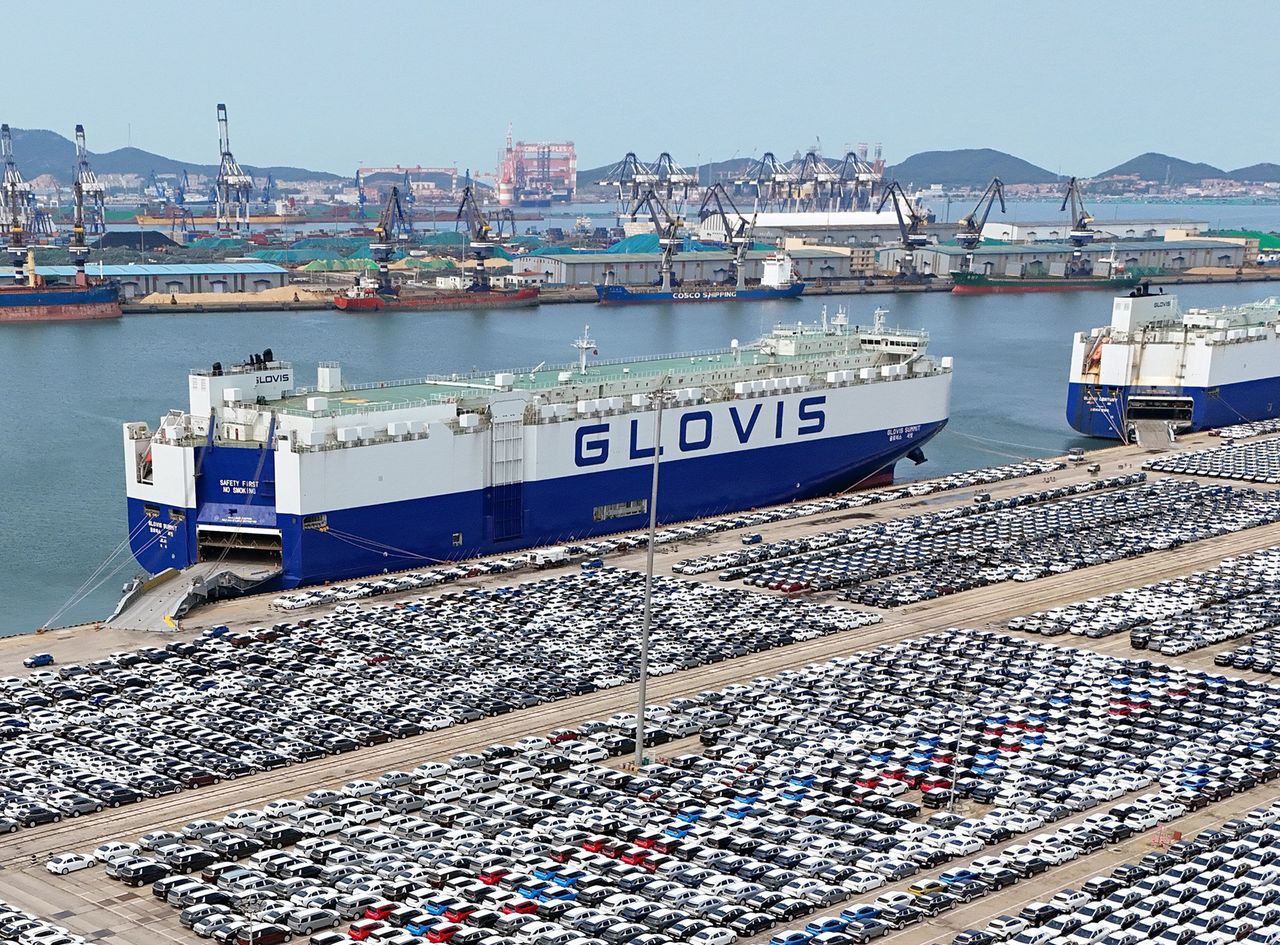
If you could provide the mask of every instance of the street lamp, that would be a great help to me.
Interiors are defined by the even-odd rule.
[[[972,709],[971,705],[966,704],[962,708],[957,734],[955,750],[952,760],[952,766],[951,779],[952,783],[948,799],[948,812],[954,815],[957,790],[957,784],[961,746],[961,741],[967,728]]]
[[[650,634],[652,619],[652,596],[661,442],[662,414],[670,392],[665,389],[668,377],[664,375],[655,389],[648,396],[650,403],[656,405],[655,416],[647,549],[638,687],[637,712],[635,735],[635,765],[637,770],[644,765],[644,738]]]

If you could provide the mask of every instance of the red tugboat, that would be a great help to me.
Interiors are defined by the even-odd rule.
[[[380,311],[385,307],[386,303],[378,293],[378,284],[362,276],[358,279],[356,283],[341,294],[334,296],[333,303],[336,308],[346,311]]]

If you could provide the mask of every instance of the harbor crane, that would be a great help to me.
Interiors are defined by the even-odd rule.
[[[378,268],[378,278],[377,291],[379,295],[395,295],[389,271],[389,264],[396,248],[397,243],[408,239],[411,234],[411,226],[402,208],[398,187],[392,186],[374,229],[374,238],[370,245],[370,253]]]
[[[971,264],[973,251],[981,244],[983,229],[995,202],[999,201],[1001,213],[1006,212],[1002,180],[995,176],[972,211],[958,221],[956,240],[968,253],[966,263]]]
[[[796,194],[800,204],[799,209],[812,210],[830,210],[835,209],[832,205],[837,193],[837,188],[840,178],[839,173],[820,157],[816,148],[808,151],[794,171]]]
[[[1091,227],[1094,218],[1087,211],[1083,203],[1081,187],[1076,176],[1069,179],[1060,210],[1065,212],[1070,206],[1071,226],[1068,239],[1074,247],[1079,248],[1089,244],[1094,240],[1095,234]]]
[[[503,240],[514,235],[515,221],[514,214],[510,208],[500,208],[495,215],[493,223],[487,218],[475,199],[468,171],[461,201],[456,216],[456,224],[465,225],[469,243],[469,254],[476,262],[472,283],[467,289],[478,292],[491,291],[491,281],[486,268],[486,260],[493,258]]]
[[[217,117],[221,159],[216,181],[216,224],[219,232],[248,231],[250,224],[249,207],[254,188],[252,177],[244,172],[230,150],[227,110],[226,105],[220,102],[217,106]]]
[[[672,259],[681,246],[680,230],[684,225],[684,219],[673,214],[654,189],[650,188],[637,198],[629,213],[630,219],[636,221],[641,211],[647,210],[658,236],[658,244],[662,253],[660,265],[660,276],[659,283],[663,291],[671,291],[673,286]]]
[[[835,187],[838,197],[839,210],[869,210],[875,195],[875,188],[881,178],[872,164],[866,161],[865,145],[862,152],[848,151],[835,171],[837,178]]]
[[[3,185],[3,204],[5,223],[7,227],[7,250],[14,268],[14,283],[20,285],[26,281],[24,266],[27,254],[27,225],[30,209],[31,186],[26,183],[16,165],[14,158],[11,132],[8,124],[0,124],[0,158],[4,162]]]
[[[922,231],[922,227],[929,222],[929,215],[921,206],[914,202],[906,195],[898,181],[894,180],[886,187],[879,202],[876,213],[882,212],[886,204],[892,201],[899,229],[903,252],[899,267],[898,278],[916,282],[923,278],[916,267],[914,251],[927,245],[930,239],[927,233]]]
[[[752,196],[766,209],[782,209],[795,195],[796,178],[792,171],[771,152],[765,152],[759,160],[752,161],[743,175],[733,181],[736,193]]]
[[[753,244],[753,236],[757,213],[749,220],[741,213],[721,182],[716,182],[708,190],[703,199],[699,212],[699,220],[719,219],[724,229],[724,242],[731,248],[733,255],[730,278],[739,290],[745,288],[746,261],[747,253]]]
[[[265,209],[269,208],[276,194],[276,183],[272,174],[268,173],[259,197],[261,205]]]
[[[69,251],[75,267],[75,278],[78,285],[86,285],[85,266],[89,252],[86,233],[101,234],[105,232],[105,208],[104,195],[105,189],[96,177],[89,163],[83,124],[76,124],[75,129],[75,146],[77,159],[73,188],[74,206],[72,231],[69,243]]]
[[[668,152],[662,152],[652,167],[652,173],[656,179],[654,189],[663,193],[667,201],[676,200],[675,193],[680,190],[680,200],[687,200],[690,188],[696,186],[697,180],[695,176],[676,163]]]

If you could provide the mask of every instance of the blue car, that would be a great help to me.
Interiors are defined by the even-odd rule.
[[[815,920],[807,924],[804,931],[815,937],[824,933],[834,933],[843,932],[848,925],[848,921],[838,917],[829,917]]]
[[[54,664],[54,657],[48,653],[41,653],[31,655],[23,660],[23,666],[28,669],[48,666]]]
[[[550,881],[564,868],[562,864],[554,864],[552,865],[546,865],[538,866],[534,871],[534,877],[539,880]]]
[[[806,945],[811,940],[812,936],[805,932],[799,931],[789,931],[772,936],[769,941],[769,945]]]
[[[881,910],[874,906],[863,904],[842,910],[839,917],[849,923],[879,918],[881,914]]]
[[[440,923],[440,918],[423,916],[409,921],[404,927],[411,935],[420,936],[425,936],[432,928]]]

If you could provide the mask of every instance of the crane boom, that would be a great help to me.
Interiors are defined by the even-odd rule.
[[[245,173],[231,152],[229,141],[229,126],[226,105],[220,102],[217,106],[217,119],[219,130],[220,163],[215,187],[217,228],[221,232],[243,229],[247,231],[250,224],[249,204],[254,188],[252,177]]]
[[[899,269],[899,278],[915,280],[920,277],[916,267],[914,251],[928,244],[930,236],[922,231],[922,227],[930,221],[928,215],[906,195],[898,181],[894,180],[886,187],[877,208],[877,213],[882,212],[886,204],[892,201],[899,228],[903,250],[903,255]]]
[[[1069,239],[1073,246],[1079,248],[1092,242],[1095,235],[1091,225],[1094,219],[1088,212],[1083,202],[1081,185],[1075,176],[1069,179],[1060,210],[1065,212],[1070,206],[1071,226]]]
[[[678,216],[672,214],[652,187],[637,198],[630,211],[630,220],[635,221],[642,210],[647,210],[657,232],[659,247],[662,253],[660,268],[660,285],[664,291],[671,291],[673,283],[672,272],[672,260],[681,243],[679,232],[685,221]]]
[[[514,235],[514,215],[510,208],[501,208],[494,218],[496,226],[486,217],[475,198],[468,171],[461,201],[456,216],[456,223],[465,225],[468,237],[470,254],[476,263],[475,271],[470,290],[480,292],[491,291],[491,281],[485,266],[486,261],[494,256],[505,234]]]
[[[717,182],[706,192],[699,211],[699,220],[718,219],[722,221],[726,242],[734,252],[732,279],[739,290],[745,287],[746,255],[752,245],[756,214],[749,220],[738,210],[722,183]],[[725,206],[726,202],[737,221],[731,220]]]
[[[396,241],[405,239],[409,236],[410,226],[402,207],[398,188],[393,186],[382,209],[377,223],[374,228],[374,238],[370,245],[370,252],[373,259],[378,266],[378,294],[393,295],[395,291],[390,278],[389,263],[394,254]]]
[[[994,177],[971,212],[958,221],[957,242],[965,249],[971,251],[981,243],[983,229],[991,211],[994,202],[998,199],[1002,213],[1006,212],[1002,181],[999,177]]]

